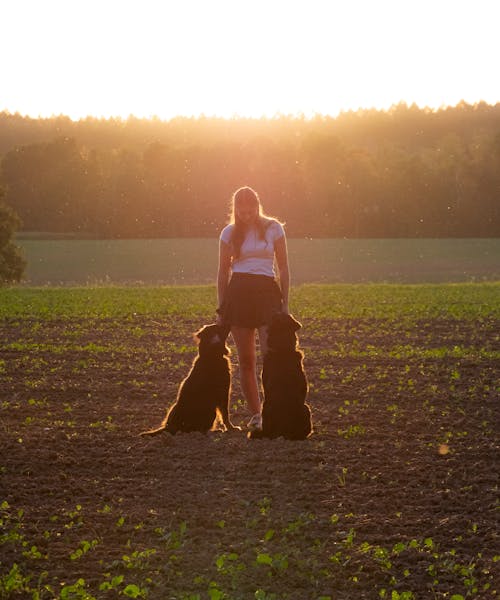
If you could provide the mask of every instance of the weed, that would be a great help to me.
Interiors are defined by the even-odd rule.
[[[342,467],[341,472],[340,474],[337,474],[337,478],[340,486],[344,488],[346,484],[346,480],[348,469],[347,467]]]
[[[345,429],[338,428],[337,434],[345,439],[349,439],[356,436],[364,435],[366,431],[364,425],[350,425]]]

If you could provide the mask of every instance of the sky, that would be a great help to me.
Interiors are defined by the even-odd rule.
[[[171,119],[177,116],[255,117],[335,115],[342,111],[365,109],[386,109],[401,102],[432,108],[484,101],[491,105],[500,101],[500,38],[498,31],[500,0],[11,0],[0,1],[0,110],[35,117],[65,115],[76,120],[90,116],[99,118],[126,117]]]

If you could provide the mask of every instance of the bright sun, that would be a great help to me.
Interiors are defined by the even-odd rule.
[[[364,108],[386,108],[401,101],[434,107],[456,104],[459,100],[496,102],[500,100],[500,80],[494,76],[499,47],[493,1],[479,0],[473,6],[455,1],[345,0],[255,0],[251,3],[235,0],[180,0],[106,1],[68,2],[64,0],[11,0],[5,7],[4,23],[8,23],[0,41],[1,55],[10,57],[2,64],[2,109],[37,116],[64,114],[76,119],[87,116],[127,116],[171,118],[178,115],[254,116],[336,114],[341,110]]]

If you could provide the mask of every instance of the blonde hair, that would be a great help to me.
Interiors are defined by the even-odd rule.
[[[255,227],[261,240],[266,240],[266,230],[271,224],[277,220],[268,216],[264,213],[258,193],[252,188],[248,186],[244,186],[239,188],[232,194],[231,201],[230,223],[234,225],[231,238],[231,242],[233,250],[233,254],[235,258],[239,257],[241,246],[245,238],[248,226],[237,218],[236,204],[243,203],[253,204],[257,209],[257,213],[255,221]]]

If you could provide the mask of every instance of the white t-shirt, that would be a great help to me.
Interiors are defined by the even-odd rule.
[[[273,220],[267,228],[265,232],[265,240],[259,238],[259,234],[256,228],[249,229],[241,247],[239,257],[232,260],[232,271],[235,273],[242,273],[264,275],[272,277],[276,276],[274,265],[274,249],[275,241],[279,239],[285,235],[283,227],[279,222]],[[234,224],[228,224],[222,231],[220,235],[220,240],[230,245]]]

